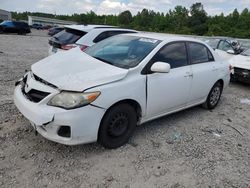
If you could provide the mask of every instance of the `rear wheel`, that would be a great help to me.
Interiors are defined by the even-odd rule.
[[[212,88],[209,93],[209,94],[205,103],[203,103],[203,107],[207,108],[208,109],[214,109],[217,105],[220,99],[222,93],[223,87],[221,83],[222,82],[217,82]]]
[[[119,147],[123,145],[128,142],[129,139],[132,135],[136,127],[137,121],[137,117],[135,109],[130,105],[125,103],[124,104],[120,104],[113,107],[106,112],[100,126],[98,134],[98,142],[105,147],[110,149]]]
[[[20,35],[26,35],[26,32],[23,30],[21,30],[17,33]]]
[[[3,34],[4,32],[2,27],[0,27],[0,34]]]

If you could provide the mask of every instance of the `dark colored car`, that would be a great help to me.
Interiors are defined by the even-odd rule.
[[[49,28],[48,35],[52,36],[58,33],[64,29],[64,27],[55,27],[50,29]]]
[[[31,32],[30,29],[29,25],[27,23],[19,21],[2,21],[4,22],[0,23],[0,33],[11,33],[26,34]]]
[[[43,29],[43,25],[41,24],[33,24],[32,23],[31,28],[36,29],[38,30]]]
[[[48,30],[52,28],[52,26],[50,25],[45,25],[41,28],[44,30]]]

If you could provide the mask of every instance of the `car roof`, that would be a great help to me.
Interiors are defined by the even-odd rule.
[[[93,29],[100,28],[116,28],[116,26],[106,25],[66,25],[63,27],[68,28],[78,30],[87,32]]]
[[[172,34],[156,33],[142,32],[138,32],[140,33],[134,33],[124,34],[126,35],[135,36],[139,37],[155,39],[163,41],[171,42],[172,41],[183,41],[198,42],[203,44],[207,44],[203,42],[203,41],[189,37],[185,37],[177,36]]]

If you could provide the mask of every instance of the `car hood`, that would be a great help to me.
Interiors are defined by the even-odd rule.
[[[249,69],[250,71],[250,56],[236,55],[236,56],[229,60],[230,64],[235,67],[246,69]]]
[[[33,73],[37,76],[50,83],[56,86],[61,90],[82,91],[92,87],[105,84],[123,79],[127,74],[129,70],[116,67],[103,62],[92,57],[83,52],[78,48],[77,48],[64,52],[59,52],[54,55],[48,57],[32,65],[31,69]]]

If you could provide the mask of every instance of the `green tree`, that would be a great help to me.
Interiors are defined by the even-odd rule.
[[[204,9],[202,4],[200,3],[196,3],[192,5],[190,9],[190,14],[191,16],[189,18],[189,26],[191,29],[193,34],[202,35],[203,35],[208,32],[207,21],[207,14]]]
[[[124,25],[129,25],[132,21],[132,15],[130,11],[128,10],[127,10],[123,12],[118,15],[118,20],[119,24]]]

